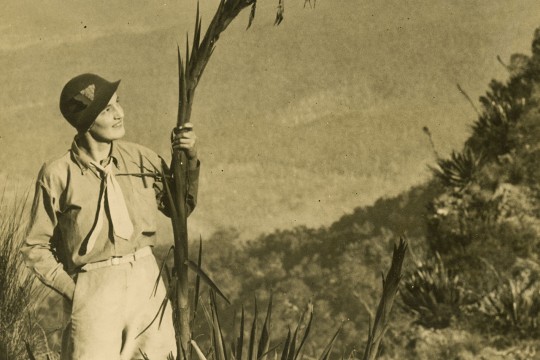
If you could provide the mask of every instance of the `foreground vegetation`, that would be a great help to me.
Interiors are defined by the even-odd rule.
[[[245,357],[251,360],[264,359],[268,356],[276,357],[279,351],[283,360],[294,360],[304,355],[304,346],[311,332],[314,315],[314,308],[311,301],[302,313],[293,333],[289,330],[280,334],[273,331],[271,326],[273,307],[272,294],[268,300],[266,315],[261,330],[259,326],[257,302],[255,298],[254,311],[250,316],[242,307],[239,328],[233,324],[227,328],[222,326],[220,313],[224,310],[217,299],[218,295],[230,303],[216,285],[201,271],[202,259],[202,243],[200,243],[198,263],[194,263],[196,274],[194,292],[191,297],[194,311],[190,322],[200,332],[194,332],[188,349],[182,349],[182,359],[190,358],[194,352],[200,360],[226,360],[230,358],[239,359]],[[54,301],[54,297],[51,293],[47,305],[43,307],[43,290],[25,268],[19,253],[20,247],[24,239],[23,215],[26,216],[23,207],[13,206],[2,206],[0,234],[3,240],[0,249],[0,278],[1,282],[0,307],[0,359],[45,359],[50,360],[59,358],[59,334],[48,336],[52,332],[46,331],[48,320],[56,324],[56,334],[62,330],[52,316],[44,317],[52,310],[58,311],[58,303],[55,310],[48,308]],[[367,341],[364,347],[363,359],[370,360],[375,359],[379,353],[380,346],[390,321],[390,316],[402,276],[401,271],[407,248],[406,241],[400,240],[399,245],[394,246],[391,266],[383,280],[382,293],[375,313],[370,320],[370,325],[366,333]],[[343,330],[339,325],[333,336],[329,335],[324,339],[328,341],[319,358],[325,360],[330,358],[338,334]],[[36,315],[36,308],[41,304],[40,312],[44,313],[40,320]],[[170,275],[166,273],[168,286],[173,290]],[[143,358],[148,360],[143,349],[139,349]],[[200,284],[204,282],[209,285],[206,291]],[[154,321],[161,321],[159,310]],[[167,269],[166,258],[161,269]],[[49,346],[49,341],[56,338],[56,342]],[[246,324],[251,322],[250,331]],[[228,315],[236,318],[234,312]],[[177,358],[171,354],[170,359]],[[6,204],[0,200],[0,205]]]
[[[25,200],[18,202],[11,202],[5,199],[4,194],[0,196],[0,359],[27,359],[27,348],[32,348],[39,356],[55,356],[49,352],[48,340],[46,334],[38,321],[36,310],[36,306],[43,297],[43,289],[36,285],[35,280],[26,269],[19,255],[19,251],[25,231],[23,218],[26,214],[24,207]]]

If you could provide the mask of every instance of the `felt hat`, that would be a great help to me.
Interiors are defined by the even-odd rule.
[[[70,124],[76,128],[79,132],[83,132],[87,131],[100,113],[108,104],[111,98],[118,88],[120,81],[110,82],[95,74],[87,73],[75,77],[68,81],[62,91],[60,98],[60,109],[62,114]]]

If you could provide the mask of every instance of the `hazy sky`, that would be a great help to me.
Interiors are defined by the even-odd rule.
[[[245,32],[248,13],[244,12],[222,37],[197,91],[193,115],[200,141],[203,169],[200,207],[192,219],[193,227],[207,235],[220,226],[234,226],[251,235],[278,227],[327,224],[352,208],[404,190],[429,176],[425,165],[434,162],[430,146],[420,128],[429,125],[438,151],[444,154],[461,147],[476,114],[455,87],[458,82],[475,99],[484,92],[491,78],[506,79],[505,69],[495,60],[498,54],[507,62],[511,53],[528,53],[534,29],[540,24],[540,6],[537,1],[318,0],[316,9],[303,9],[303,0],[286,0],[285,22],[277,28],[272,25],[277,1],[259,0],[255,25]],[[62,119],[57,106],[60,89],[69,78],[83,72],[95,72],[111,80],[123,79],[119,92],[126,112],[127,140],[140,142],[167,156],[167,135],[176,118],[176,42],[183,47],[186,31],[191,29],[196,1],[12,1],[4,1],[0,17],[0,79],[5,88],[0,93],[0,143],[1,179],[11,178],[9,187],[28,186],[44,161],[61,155],[68,148],[74,132]],[[207,24],[217,1],[201,2],[203,24]]]

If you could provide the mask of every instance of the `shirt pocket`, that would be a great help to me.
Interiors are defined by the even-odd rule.
[[[62,241],[66,251],[66,255],[71,254],[79,249],[81,243],[92,227],[95,210],[91,213],[90,206],[84,207],[75,203],[73,203],[68,205],[64,211],[58,216],[58,227],[61,234]]]
[[[136,224],[140,231],[143,235],[152,235],[156,233],[157,227],[157,209],[156,194],[153,188],[144,188],[140,189],[136,189],[134,192],[135,197],[134,202],[136,206],[134,213]]]

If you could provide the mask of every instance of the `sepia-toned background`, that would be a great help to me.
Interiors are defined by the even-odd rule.
[[[476,100],[492,77],[502,78],[507,71],[495,60],[497,55],[506,60],[514,52],[529,52],[530,38],[539,19],[533,0],[514,2],[472,1],[430,1],[318,0],[315,9],[303,8],[303,0],[286,1],[285,20],[279,28],[272,25],[277,1],[260,1],[254,26],[246,32],[248,12],[242,14],[221,39],[197,90],[193,112],[203,165],[199,208],[190,220],[192,233],[207,236],[220,227],[236,227],[245,237],[302,224],[312,226],[327,225],[355,207],[371,203],[379,197],[398,193],[427,178],[426,164],[433,163],[434,156],[422,126],[430,127],[437,150],[442,154],[461,147],[476,113],[456,88],[457,82]],[[69,1],[51,0],[39,1],[5,1],[0,16],[0,81],[3,85],[0,94],[0,175],[8,180],[9,187],[29,188],[43,161],[62,155],[69,147],[75,131],[62,118],[57,105],[60,91],[66,80],[82,72],[95,72],[110,80],[123,79],[119,92],[126,115],[127,140],[139,142],[168,157],[168,133],[175,123],[177,90],[176,44],[185,45],[185,33],[192,30],[196,1]],[[203,24],[207,24],[217,1],[201,1]]]
[[[314,327],[304,355],[317,358],[339,326],[344,327],[332,355],[358,359],[380,294],[380,273],[389,269],[393,244],[405,233],[410,245],[405,261],[405,273],[382,351],[382,359],[528,359],[540,352],[540,203],[538,139],[540,135],[540,31],[540,6],[537,1],[413,0],[316,0],[285,0],[285,20],[274,27],[277,0],[258,0],[255,22],[247,31],[248,11],[242,13],[221,38],[197,89],[192,116],[198,137],[202,165],[198,208],[189,219],[190,239],[204,239],[204,268],[233,302],[222,306],[224,327],[234,328],[234,317],[244,303],[250,310],[255,296],[265,305],[274,293],[273,344],[278,344],[309,302],[315,309]],[[0,219],[16,228],[27,220],[28,207],[19,221],[6,210],[10,200],[30,202],[37,173],[43,162],[59,157],[69,148],[75,132],[61,116],[57,102],[63,85],[74,76],[89,71],[111,80],[123,79],[118,92],[125,112],[126,140],[141,143],[169,159],[169,134],[177,119],[177,43],[182,50],[195,22],[196,0],[155,1],[4,0],[0,8],[0,185],[4,190],[0,203]],[[51,292],[37,298],[29,289],[27,299],[37,310],[36,328],[20,330],[20,336],[42,328],[38,343],[56,360],[60,346],[62,314],[60,297]],[[170,221],[161,216],[158,256],[160,261],[171,243]],[[203,28],[214,13],[218,0],[200,1]],[[202,313],[193,331],[206,346],[210,339]],[[12,276],[11,289],[19,289],[19,278]],[[458,89],[458,84],[471,99],[472,105]],[[19,261],[16,273],[25,274]],[[433,168],[440,168],[439,176],[433,176]],[[0,360],[3,345],[0,327]],[[477,99],[485,94],[483,107]],[[25,354],[22,341],[17,350]],[[4,275],[0,266],[0,286]]]

